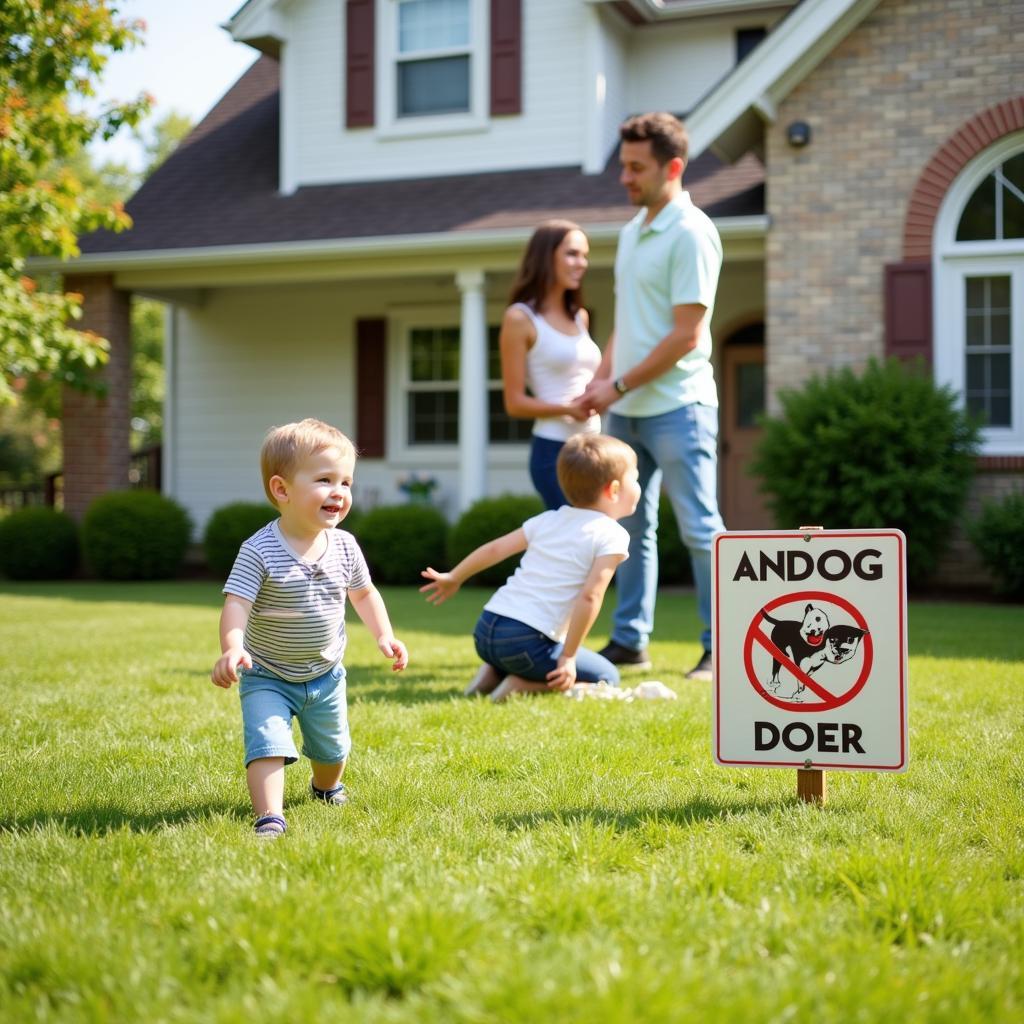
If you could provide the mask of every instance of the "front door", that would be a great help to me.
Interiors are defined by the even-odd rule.
[[[731,337],[722,348],[722,372],[723,388],[720,418],[721,444],[721,509],[727,529],[738,530],[767,528],[773,525],[772,519],[758,490],[757,480],[748,474],[747,469],[761,432],[756,420],[765,410],[764,331],[762,323],[743,329]]]

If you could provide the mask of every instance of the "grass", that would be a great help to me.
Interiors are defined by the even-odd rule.
[[[0,585],[0,729],[4,753],[0,787],[0,1016],[9,1021],[219,1021],[344,1020],[384,1022],[1017,1021],[1024,1017],[1024,631],[1020,606],[911,602],[911,768],[906,775],[831,772],[826,808],[797,804],[794,771],[717,769],[710,759],[710,690],[681,678],[698,654],[693,597],[667,593],[660,598],[655,675],[679,692],[679,701],[652,705],[539,698],[497,707],[457,696],[475,666],[469,632],[486,591],[468,590],[442,609],[428,608],[412,589],[384,592],[414,662],[403,678],[392,678],[358,622],[350,629],[349,698],[355,748],[347,779],[355,802],[341,811],[306,800],[307,769],[300,763],[287,772],[288,837],[262,845],[252,837],[242,770],[237,696],[209,685],[220,597],[215,583]],[[607,611],[594,639],[606,636]]]

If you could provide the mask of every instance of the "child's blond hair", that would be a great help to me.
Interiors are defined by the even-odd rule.
[[[356,455],[355,447],[346,435],[336,428],[316,419],[307,418],[302,421],[272,428],[267,434],[261,447],[260,460],[264,489],[271,504],[277,505],[270,489],[269,482],[274,475],[287,480],[291,480],[302,461],[329,448],[336,448],[343,456]]]
[[[557,458],[556,469],[559,484],[569,503],[576,507],[592,506],[599,498],[603,488],[614,481],[623,479],[627,470],[636,464],[636,455],[632,448],[621,440],[602,434],[576,434],[564,444]]]

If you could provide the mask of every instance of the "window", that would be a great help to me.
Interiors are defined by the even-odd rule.
[[[934,258],[935,375],[938,382],[951,386],[982,423],[982,451],[990,455],[1024,455],[1024,131],[1005,137],[973,160],[949,189],[936,220]]]
[[[406,419],[405,441],[408,446],[454,446],[458,444],[459,417],[459,328],[455,326],[414,326],[409,329],[405,361]],[[533,422],[508,417],[504,411],[498,342],[498,325],[488,328],[488,377],[489,435],[491,444],[517,444],[529,441]]]
[[[471,110],[471,59],[470,0],[400,0],[397,13],[396,111],[399,118],[466,112]]]
[[[767,33],[766,29],[762,27],[746,28],[737,29],[735,34],[736,46],[736,63],[741,62],[765,37]]]

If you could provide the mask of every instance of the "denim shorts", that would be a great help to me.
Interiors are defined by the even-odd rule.
[[[289,682],[258,665],[240,671],[240,691],[246,764],[261,758],[283,757],[286,764],[294,763],[299,757],[292,733],[292,718],[298,718],[303,740],[302,753],[310,759],[325,764],[339,764],[347,758],[352,745],[347,716],[345,671],[340,662],[325,674],[305,682]]]
[[[474,631],[474,640],[478,656],[502,675],[514,675],[533,682],[547,682],[547,674],[555,669],[563,645],[523,622],[486,610],[481,614]],[[581,682],[597,682],[603,680],[613,685],[619,685],[619,673],[616,667],[601,655],[581,647],[576,654],[577,680]]]

